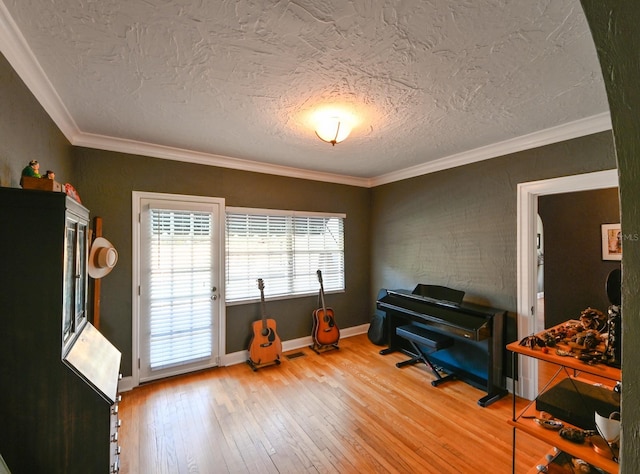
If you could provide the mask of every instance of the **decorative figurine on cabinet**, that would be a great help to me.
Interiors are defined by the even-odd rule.
[[[21,174],[20,185],[23,186],[23,177],[41,178],[39,171],[39,162],[36,160],[31,160],[27,166],[22,170]]]
[[[23,169],[21,174],[22,176],[26,176],[40,178],[41,176],[39,172],[39,162],[36,160],[31,160],[27,166]]]

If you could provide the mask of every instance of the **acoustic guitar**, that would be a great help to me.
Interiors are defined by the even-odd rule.
[[[320,285],[320,291],[321,307],[313,311],[313,328],[312,335],[315,346],[333,346],[337,345],[340,336],[340,332],[335,320],[333,309],[327,308],[325,303],[323,283],[321,270],[317,270],[317,274]]]
[[[274,319],[268,319],[266,314],[264,292],[264,284],[262,279],[258,279],[258,285],[261,295],[261,310],[262,316],[261,320],[253,322],[252,326],[253,334],[250,344],[249,351],[249,360],[247,361],[253,370],[257,370],[258,366],[274,364],[279,364],[282,353],[282,343],[276,331],[276,323]]]

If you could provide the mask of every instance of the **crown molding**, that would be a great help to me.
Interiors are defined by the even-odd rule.
[[[446,157],[372,178],[361,178],[282,166],[164,146],[124,139],[79,132],[73,135],[71,141],[73,145],[159,158],[275,175],[370,188],[485,160],[605,131],[612,129],[609,111],[600,114],[530,134]]]
[[[0,0],[0,49],[14,69],[47,113],[72,145],[193,163],[303,179],[349,185],[369,188],[505,155],[612,129],[610,115],[606,112],[562,125],[505,141],[446,157],[372,178],[364,178],[321,172],[240,159],[118,138],[86,133],[80,130],[35,57],[2,0]]]
[[[597,133],[612,129],[610,113],[606,112],[512,139],[493,144],[435,160],[419,165],[376,177],[370,180],[370,187],[373,187],[448,169],[518,152]]]
[[[139,155],[151,157],[240,170],[289,177],[362,187],[369,187],[370,179],[314,171],[241,159],[183,149],[148,143],[93,134],[80,133],[73,137],[72,144],[78,146]]]

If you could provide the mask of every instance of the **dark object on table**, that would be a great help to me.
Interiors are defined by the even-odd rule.
[[[619,306],[621,303],[621,269],[613,269],[609,274],[606,281],[606,290],[609,301],[613,305]]]
[[[619,368],[621,367],[622,329],[621,302],[621,269],[614,269],[609,273],[606,283],[606,290],[611,306],[609,306],[607,313],[607,329],[608,335],[604,357],[605,363],[608,365]]]
[[[585,439],[585,434],[583,430],[568,427],[562,428],[559,432],[559,434],[562,438],[575,443],[579,444],[584,443]]]
[[[534,349],[537,347],[545,347],[546,345],[546,341],[541,338],[535,335],[530,335],[532,336],[527,336],[522,339],[519,343],[520,346],[525,346],[531,348],[529,349]]]
[[[599,310],[589,307],[581,312],[579,319],[584,329],[588,330],[592,329],[601,332],[605,328],[606,324],[606,316]]]
[[[566,378],[540,395],[536,400],[536,409],[550,413],[554,417],[583,429],[590,430],[596,430],[594,415],[595,411],[607,417],[612,413],[620,410],[620,394],[601,386],[589,384],[575,379]]]
[[[534,420],[537,424],[546,429],[553,430],[559,430],[563,428],[564,428],[564,423],[560,421],[552,419],[551,419],[534,418]]]

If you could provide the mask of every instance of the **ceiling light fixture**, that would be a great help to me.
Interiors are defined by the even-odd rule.
[[[328,117],[321,120],[317,125],[315,131],[316,135],[322,140],[335,146],[336,143],[340,143],[348,137],[352,129],[350,124],[346,121],[336,116]]]

